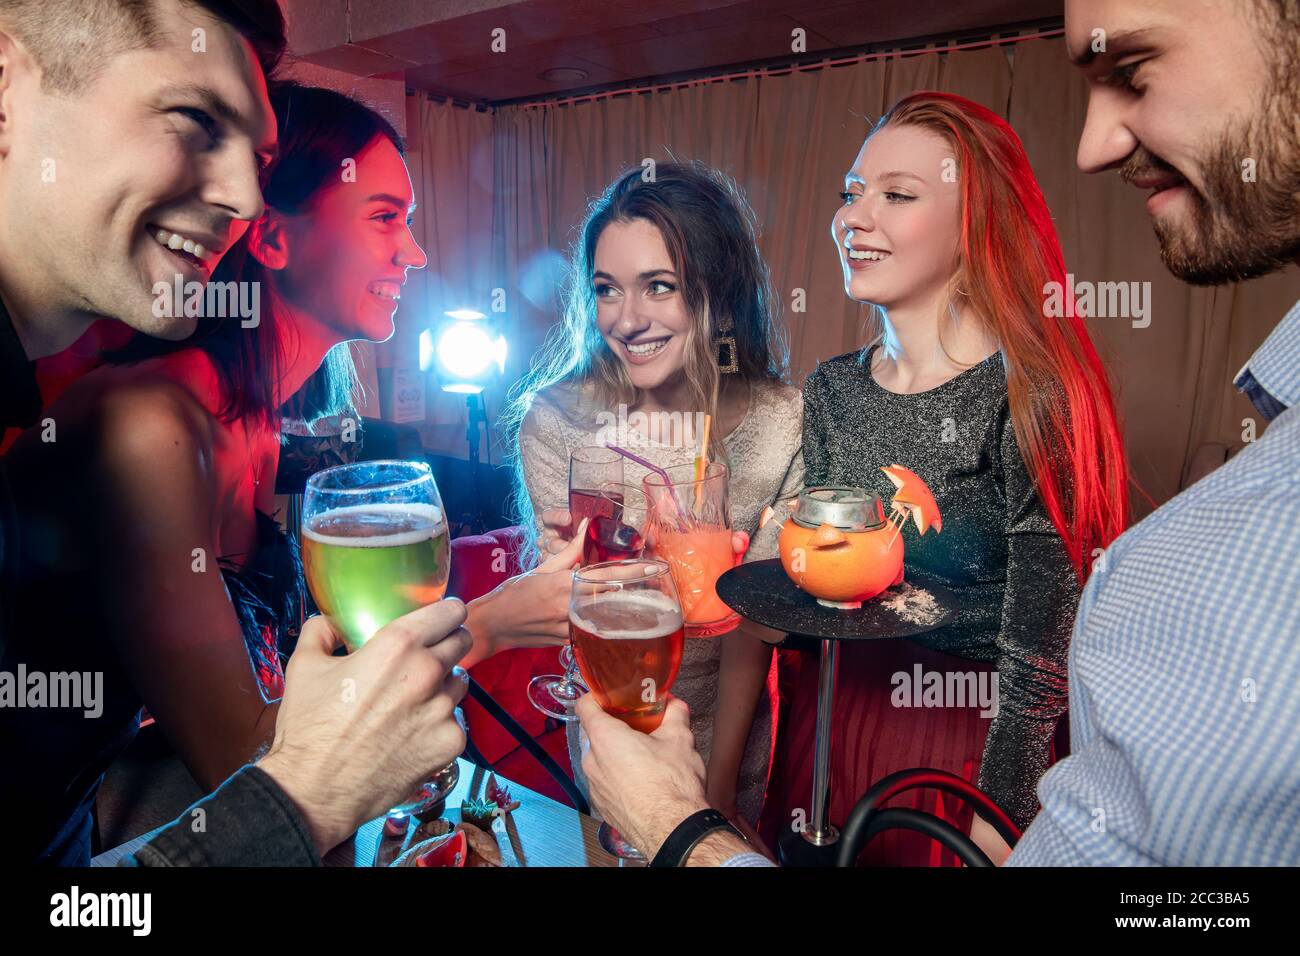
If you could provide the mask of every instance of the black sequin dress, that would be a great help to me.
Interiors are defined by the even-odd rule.
[[[864,486],[888,503],[896,489],[879,467],[898,463],[916,472],[933,492],[943,519],[943,532],[918,536],[913,524],[904,531],[906,572],[921,571],[954,589],[962,601],[961,617],[952,625],[910,641],[842,645],[833,746],[831,820],[841,824],[858,797],[883,775],[912,766],[936,766],[973,779],[1024,828],[1037,812],[1036,782],[1053,761],[1052,737],[1067,703],[1067,651],[1080,589],[1064,545],[1034,491],[1013,434],[1002,358],[998,352],[938,387],[918,394],[896,394],[877,385],[869,369],[874,348],[822,362],[805,383],[803,451],[807,486],[827,484]],[[782,675],[788,696],[765,820],[772,827],[786,826],[796,809],[808,804],[817,669],[786,653],[784,659],[801,670],[797,677]],[[934,670],[947,675],[974,671],[996,703],[996,716],[979,704],[956,705],[955,695],[917,707],[917,695],[902,693]],[[935,812],[934,796],[927,803],[913,804]],[[944,813],[956,823],[950,800]]]

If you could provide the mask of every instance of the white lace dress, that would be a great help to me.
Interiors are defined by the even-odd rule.
[[[635,415],[622,430],[615,417],[595,405],[593,389],[560,384],[536,397],[520,429],[519,441],[526,483],[535,515],[546,509],[567,506],[569,454],[580,446],[616,443],[661,467],[692,463],[698,447],[681,439],[699,439],[689,427],[647,435],[637,429]],[[732,529],[749,532],[752,540],[745,561],[768,559],[777,556],[777,522],[758,532],[758,521],[765,506],[798,493],[803,481],[802,439],[802,394],[798,389],[775,382],[758,382],[751,387],[747,415],[725,440],[731,473],[729,500]],[[682,665],[672,693],[688,703],[696,746],[706,764],[710,757],[717,700],[721,642],[716,639],[687,639]],[[756,824],[766,788],[773,732],[773,701],[766,690],[757,705],[737,784],[737,809]],[[576,724],[569,725],[569,748],[576,781],[585,794]],[[638,486],[648,470],[628,460],[623,481]]]

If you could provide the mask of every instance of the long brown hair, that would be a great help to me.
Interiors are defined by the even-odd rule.
[[[1042,503],[1065,544],[1080,581],[1088,575],[1090,559],[1123,531],[1128,519],[1128,471],[1120,427],[1106,371],[1081,320],[1070,307],[1062,317],[1048,316],[1045,301],[1049,281],[1066,297],[1070,296],[1061,249],[1047,206],[1019,138],[1007,123],[983,106],[953,94],[919,91],[900,100],[873,126],[872,134],[887,126],[915,126],[935,132],[949,144],[956,156],[961,185],[961,230],[958,268],[950,283],[948,301],[954,307],[963,297],[998,342],[1005,371],[1012,424],[1020,453]],[[883,319],[875,309],[869,318],[875,342],[883,336]]]
[[[512,391],[511,405],[503,417],[507,433],[517,430],[537,393],[559,383],[594,384],[598,401],[606,408],[635,404],[637,393],[622,363],[605,342],[596,324],[596,302],[593,282],[595,248],[605,228],[616,222],[647,221],[659,230],[681,284],[682,295],[692,320],[685,346],[684,372],[695,411],[704,411],[717,420],[721,377],[716,339],[728,326],[735,341],[737,376],[747,380],[783,381],[787,373],[787,352],[776,321],[776,302],[767,267],[758,250],[758,226],[753,212],[735,184],[722,173],[700,162],[658,163],[650,176],[639,166],[619,176],[590,207],[571,257],[562,321],[552,331],[529,372]],[[514,510],[528,528],[534,523],[522,477],[522,462],[516,449]],[[727,461],[724,437],[715,431],[710,437],[710,460]]]

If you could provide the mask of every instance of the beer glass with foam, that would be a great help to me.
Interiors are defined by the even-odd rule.
[[[671,688],[680,669],[684,643],[682,611],[672,573],[663,560],[629,559],[589,565],[574,572],[570,605],[570,636],[582,675],[602,709],[642,733],[652,733],[661,724]],[[602,845],[610,852],[626,858],[641,859],[641,855],[604,823],[599,834]]]

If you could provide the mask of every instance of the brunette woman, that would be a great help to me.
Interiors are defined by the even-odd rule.
[[[699,430],[654,429],[654,421],[693,422],[699,412],[713,416],[708,459],[729,465],[732,528],[744,534],[755,533],[763,507],[797,491],[803,476],[800,449],[801,400],[797,390],[784,383],[785,361],[775,324],[775,304],[751,209],[727,178],[701,164],[659,164],[648,178],[640,167],[619,177],[592,206],[574,252],[565,316],[520,392],[514,419],[520,423],[518,465],[523,519],[543,531],[543,548],[556,546],[556,530],[568,524],[569,514],[547,508],[566,501],[570,453],[577,447],[606,444],[617,421],[630,423],[617,442],[662,468],[691,463],[701,450]],[[696,744],[707,765],[710,802],[746,830],[758,820],[767,778],[772,730],[772,703],[765,692],[774,632],[743,621],[737,631],[717,639],[688,639],[673,694],[688,702]],[[756,535],[746,560],[776,556],[775,535]],[[624,480],[638,487],[647,470],[627,461]],[[575,774],[581,778],[576,725],[571,725],[570,748]]]

